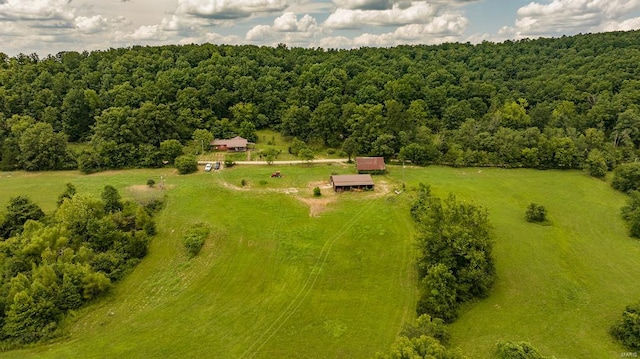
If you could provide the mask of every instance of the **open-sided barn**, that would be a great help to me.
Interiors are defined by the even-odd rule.
[[[332,175],[330,178],[330,183],[332,184],[334,191],[339,192],[355,189],[364,189],[369,190],[374,188],[374,183],[371,175],[367,174],[359,174],[355,175]]]

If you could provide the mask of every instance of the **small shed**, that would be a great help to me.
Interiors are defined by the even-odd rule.
[[[384,157],[356,157],[356,168],[358,173],[380,174],[386,172],[386,167]]]
[[[367,174],[358,174],[356,175],[332,175],[330,178],[330,182],[333,187],[334,191],[339,192],[351,190],[355,189],[364,190],[370,190],[374,188],[374,183],[371,175]]]
[[[248,140],[239,136],[229,139],[217,139],[211,142],[212,149],[223,151],[238,152],[243,152],[247,151],[248,145],[251,144]]]

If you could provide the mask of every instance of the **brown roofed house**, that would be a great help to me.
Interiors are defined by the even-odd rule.
[[[249,144],[252,144],[248,140],[239,136],[229,139],[217,139],[211,142],[211,145],[215,150],[237,152],[245,152],[247,149]]]
[[[384,157],[356,157],[356,168],[358,173],[381,174],[386,171],[386,166],[384,161]]]

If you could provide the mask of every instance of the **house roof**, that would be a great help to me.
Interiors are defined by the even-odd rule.
[[[372,177],[368,174],[359,174],[357,175],[332,175],[331,180],[336,187],[351,186],[373,186],[374,184]]]
[[[248,143],[248,140],[243,138],[239,136],[237,136],[231,139],[218,139],[214,140],[211,144],[215,146],[225,146],[229,148],[240,148],[247,147]]]
[[[356,167],[358,171],[385,171],[385,163],[383,157],[356,157]]]

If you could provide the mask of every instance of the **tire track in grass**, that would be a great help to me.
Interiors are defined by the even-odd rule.
[[[234,300],[231,302],[225,304],[219,303],[221,307],[228,308],[225,310],[215,312],[215,317],[225,323],[233,323],[239,321],[237,320],[252,310],[244,303],[247,303],[258,295],[257,288],[254,288],[251,294],[244,295],[241,301]],[[285,214],[284,206],[278,206],[278,213],[270,231],[270,235],[266,236],[275,241],[277,240],[277,236],[285,221]],[[212,332],[218,334],[218,339],[225,339],[232,335],[230,332],[220,333],[226,326],[221,324],[220,329],[212,330]],[[223,278],[232,278],[235,276],[227,276],[226,273],[232,270],[230,264],[225,267]],[[232,256],[231,263],[242,262],[237,260],[238,254]],[[259,305],[261,303],[266,299],[262,298],[253,306]],[[237,244],[238,248],[242,247],[242,242]],[[220,277],[220,272],[213,276],[216,277]],[[246,251],[241,251],[242,253],[246,253]]]
[[[368,200],[366,205],[343,226],[333,237],[326,241],[321,250],[303,286],[298,292],[294,298],[280,314],[245,351],[240,357],[240,359],[254,357],[271,339],[288,320],[299,308],[311,292],[314,287],[327,260],[332,248],[336,241],[355,225],[368,211],[379,198],[374,198]]]

